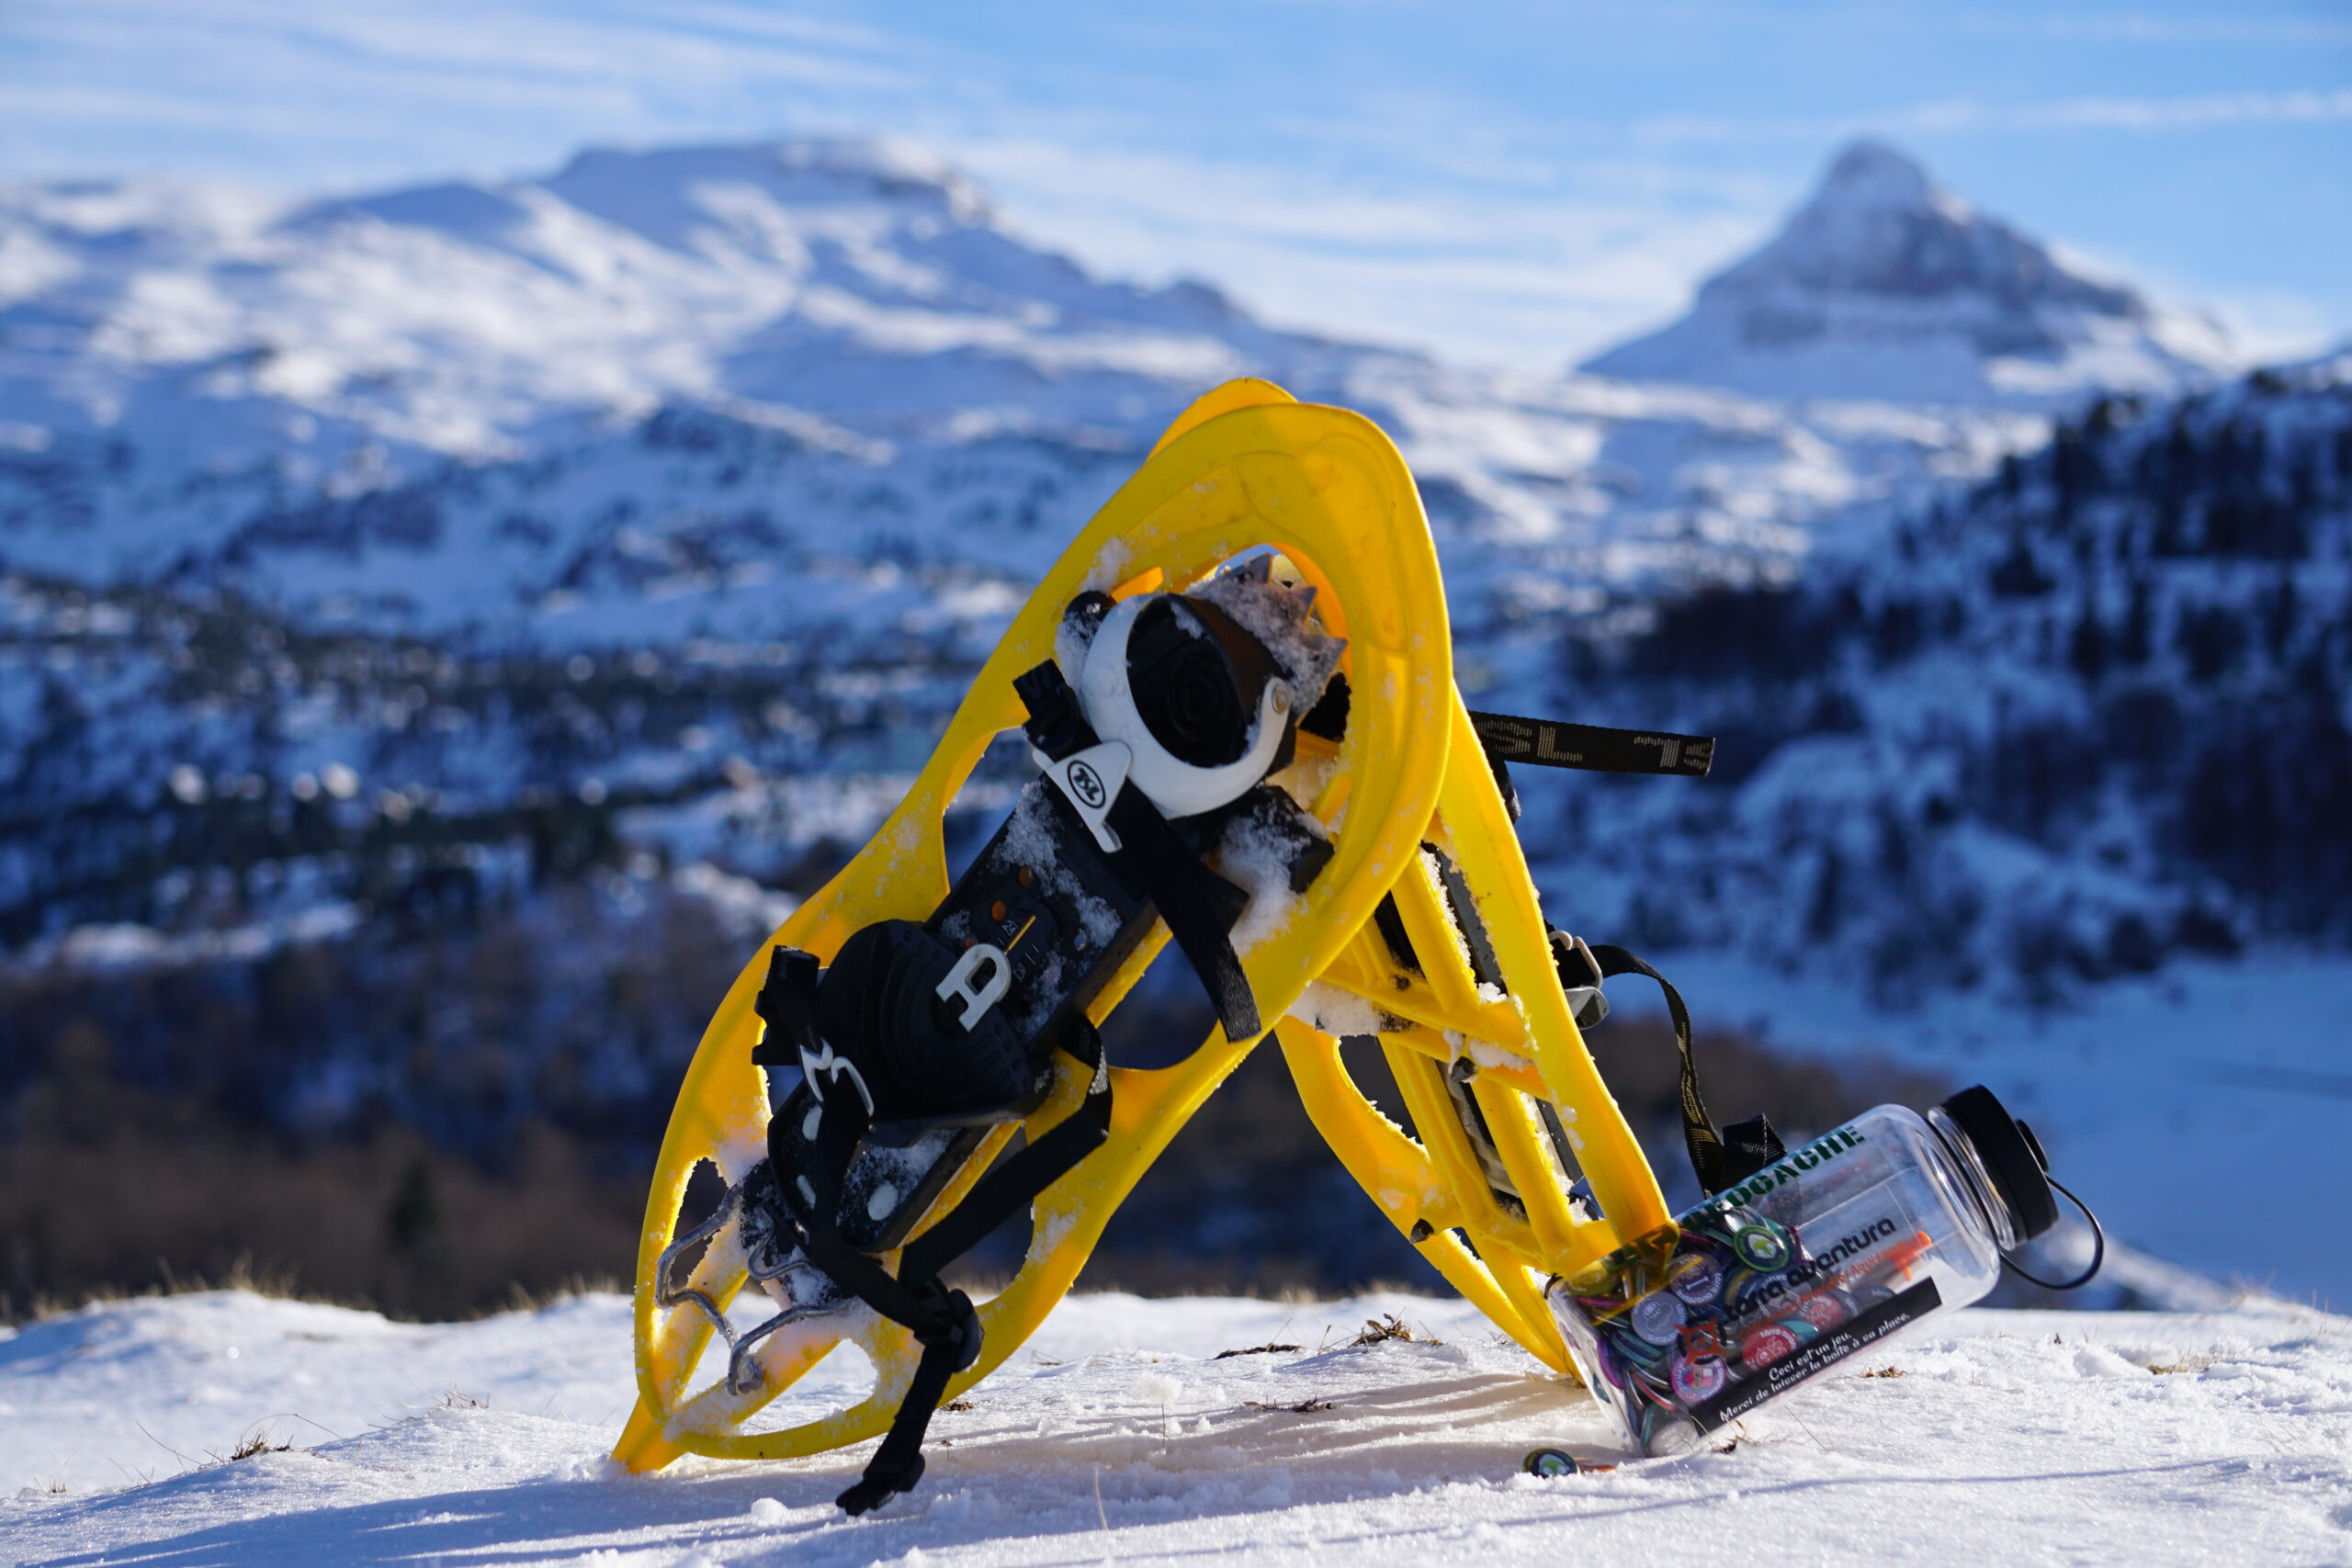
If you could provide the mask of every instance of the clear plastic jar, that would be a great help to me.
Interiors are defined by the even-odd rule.
[[[1892,1104],[1871,1110],[1679,1216],[1675,1226],[1612,1254],[1572,1280],[1553,1280],[1547,1297],[1588,1386],[1619,1418],[1630,1441],[1648,1454],[1687,1451],[1717,1427],[1913,1324],[1980,1300],[1998,1280],[2002,1253],[2051,1228],[2058,1213],[2038,1142],[1987,1090],[1976,1087],[1921,1114]]]

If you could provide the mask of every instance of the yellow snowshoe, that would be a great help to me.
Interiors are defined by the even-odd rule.
[[[1390,442],[1359,415],[1297,403],[1266,383],[1236,382],[1196,402],[1049,572],[977,678],[933,758],[874,840],[747,963],[711,1021],[686,1074],[660,1156],[637,1268],[634,1330],[639,1400],[615,1453],[630,1469],[657,1469],[683,1452],[756,1460],[804,1455],[888,1433],[843,1508],[861,1513],[917,1483],[929,1415],[1012,1354],[1070,1286],[1114,1207],[1185,1120],[1318,975],[1334,965],[1419,852],[1459,725],[1439,567],[1411,479]],[[1172,934],[1215,1004],[1221,1024],[1181,1064],[1151,1071],[1109,1067],[1096,1030]],[[941,817],[992,739],[1018,728],[1041,768],[1005,825],[951,887]],[[877,1369],[871,1395],[817,1418],[763,1430],[762,1409],[845,1339]],[[977,1305],[940,1279],[956,1257],[1025,1207],[1034,1220],[1026,1258],[1003,1292]],[[726,1184],[718,1210],[695,1224],[679,1219],[690,1176],[707,1162]]]
[[[1473,713],[1455,701],[1440,799],[1415,863],[1281,1026],[1283,1053],[1310,1117],[1351,1173],[1441,1275],[1548,1367],[1577,1375],[1544,1293],[1553,1277],[1572,1277],[1619,1248],[1673,1230],[1655,1174],[1590,1057],[1580,1032],[1607,1017],[1603,979],[1630,972],[1657,979],[1665,991],[1681,1055],[1681,1108],[1693,1166],[1711,1194],[1768,1164],[1783,1151],[1763,1118],[1718,1132],[1704,1109],[1692,1060],[1689,1016],[1677,991],[1644,962],[1619,947],[1590,946],[1544,920],[1514,830],[1519,807],[1509,763],[1699,777],[1712,765],[1713,739]],[[1395,1126],[1357,1083],[1343,1056],[1342,1038],[1375,1039],[1414,1131]]]

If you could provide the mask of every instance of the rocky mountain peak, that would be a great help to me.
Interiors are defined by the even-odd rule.
[[[2041,302],[2064,302],[2099,315],[2138,321],[2149,314],[2145,302],[2129,288],[2101,282],[2065,266],[2039,241],[1996,220],[1978,215],[1968,203],[1936,186],[1920,164],[1885,143],[1862,140],[1838,156],[1810,201],[1793,215],[1778,238],[1705,285],[1705,290],[1735,294],[1783,281],[1815,291],[1856,293],[1915,299],[1980,294],[2013,310]]]
[[[1925,211],[1952,206],[1957,200],[1934,184],[1922,165],[1891,144],[1870,137],[1849,143],[1834,159],[1808,208],[1848,207]]]
[[[1812,196],[1769,242],[1704,282],[1689,314],[1662,330],[1601,355],[1584,368],[1624,378],[1713,384],[1758,394],[1975,404],[2041,405],[2069,400],[2096,386],[2172,391],[2235,362],[2226,343],[2210,323],[2156,309],[2130,287],[2095,276],[2039,241],[1939,186],[1918,162],[1883,141],[1863,139],[1838,152]]]

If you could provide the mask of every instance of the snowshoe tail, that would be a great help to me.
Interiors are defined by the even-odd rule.
[[[871,1508],[922,1474],[922,1420],[1010,1356],[1069,1288],[1118,1201],[1199,1104],[1373,917],[1425,834],[1458,728],[1442,580],[1413,482],[1393,446],[1359,415],[1296,402],[1265,382],[1232,382],[1188,410],[1048,573],[986,664],[907,796],[864,851],[752,955],[720,1005],[689,1066],[659,1158],[637,1266],[634,1331],[639,1400],[615,1453],[630,1469],[658,1469],[683,1452],[754,1460],[804,1455],[890,1433],[844,1509]],[[1173,934],[1223,1021],[1184,1061],[1155,1071],[1110,1067],[1095,1031]],[[1021,728],[1044,770],[971,869],[951,887],[941,818],[992,739]],[[1025,1259],[1002,1292],[977,1306],[938,1277],[962,1248],[1026,1206],[1034,1223]],[[799,1399],[773,1430],[746,1425],[842,1340],[854,1340],[877,1370],[872,1394],[837,1408]],[[727,1197],[699,1223],[681,1223],[690,1177],[713,1167]],[[998,1162],[1017,1128],[1026,1148]]]
[[[1444,1278],[1548,1367],[1575,1375],[1542,1292],[1552,1274],[1567,1274],[1671,1222],[1661,1190],[1642,1150],[1594,1065],[1577,1023],[1580,1005],[1590,1019],[1592,998],[1567,988],[1503,795],[1509,774],[1488,762],[1470,713],[1453,699],[1444,780],[1414,862],[1281,1026],[1282,1047],[1308,1113],[1350,1173]],[[1342,1055],[1341,1037],[1374,1036],[1414,1129],[1396,1127],[1360,1088]]]

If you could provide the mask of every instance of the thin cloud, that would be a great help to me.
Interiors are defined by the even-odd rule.
[[[1679,308],[1696,278],[1757,239],[1769,227],[1774,205],[1664,200],[1631,170],[1621,170],[1625,193],[1555,190],[1539,193],[1420,186],[1351,190],[1294,170],[1201,161],[1074,142],[1019,139],[963,145],[956,156],[981,175],[1022,231],[1117,274],[1161,281],[1181,274],[1210,277],[1273,322],[1532,367],[1556,367]]]
[[[2255,122],[2311,122],[2352,119],[2352,88],[2330,91],[2256,92],[2165,99],[2086,98],[2004,112],[1995,111],[1977,121],[1962,115],[1955,124],[1962,130],[1980,122],[1997,129],[2061,129],[2073,127],[2152,130]]]
[[[435,0],[380,14],[322,6],[295,13],[251,0],[119,0],[71,5],[19,0],[5,27],[16,42],[17,87],[39,85],[28,63],[44,58],[135,59],[153,73],[141,85],[183,85],[240,107],[283,96],[333,102],[345,114],[416,96],[453,101],[571,98],[599,103],[616,92],[648,99],[714,88],[738,93],[752,84],[793,85],[840,96],[906,91],[920,75],[896,58],[908,52],[902,42],[856,29],[786,27],[777,17],[722,4],[681,7],[674,17],[592,17],[565,12]],[[223,70],[237,90],[224,92]]]
[[[2086,97],[2028,104],[1990,104],[1970,97],[1954,97],[1833,117],[1720,118],[1687,116],[1653,117],[1636,123],[1626,132],[1629,141],[1652,149],[1709,144],[1736,144],[1765,139],[1823,141],[1865,133],[2009,131],[2053,130],[2109,130],[2158,131],[2249,123],[2317,123],[2352,119],[2352,89],[2243,93],[2175,97]]]
[[[1938,18],[1940,24],[1958,31],[2004,36],[2035,36],[2055,39],[2161,45],[2204,45],[2217,43],[2299,47],[2352,42],[2352,24],[2333,18],[2226,17],[2196,18],[2123,14],[2072,16],[1987,17],[1958,13]]]

